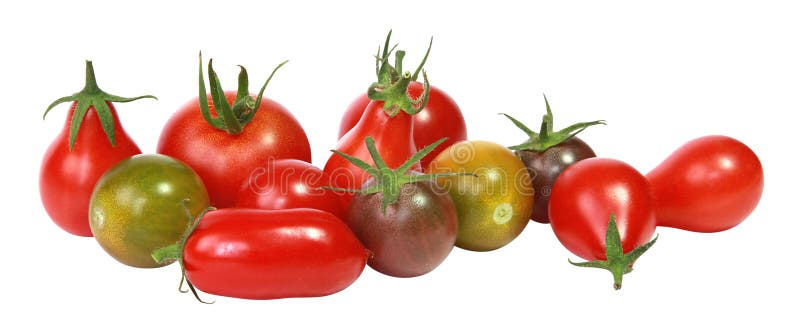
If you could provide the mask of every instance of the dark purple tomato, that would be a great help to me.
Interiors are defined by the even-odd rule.
[[[347,223],[359,239],[373,254],[368,263],[370,267],[386,275],[398,277],[413,277],[422,275],[431,271],[444,261],[454,247],[457,234],[457,212],[454,204],[447,192],[431,181],[422,181],[401,185],[398,200],[382,209],[383,193],[365,194],[356,194],[349,207]],[[374,184],[374,179],[369,179],[362,189],[367,189]]]
[[[533,188],[535,192],[533,209],[531,219],[538,222],[546,224],[550,222],[549,217],[548,205],[553,184],[558,176],[569,166],[579,161],[596,156],[595,152],[583,141],[577,137],[573,137],[568,140],[560,144],[553,146],[542,152],[538,152],[533,150],[519,150],[514,152],[520,158],[527,168],[531,176]]]

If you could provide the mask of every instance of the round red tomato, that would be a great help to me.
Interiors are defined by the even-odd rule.
[[[413,116],[413,136],[417,150],[427,146],[442,138],[448,138],[444,143],[440,145],[429,155],[422,159],[421,164],[424,168],[442,151],[454,143],[467,138],[467,131],[465,121],[458,105],[445,91],[430,85],[429,100],[423,109]],[[339,139],[357,124],[370,101],[366,94],[362,94],[349,105],[342,118],[339,130]],[[411,82],[408,88],[408,95],[416,99],[423,91],[423,84],[418,82]]]
[[[763,170],[759,159],[751,149],[736,139],[724,136],[707,136],[690,141],[679,148],[647,175],[654,197],[658,225],[699,232],[716,232],[726,230],[739,224],[754,210],[760,199],[764,184]]]
[[[160,136],[157,152],[174,157],[186,163],[200,175],[208,190],[212,205],[221,208],[233,206],[241,184],[255,171],[266,166],[269,159],[296,159],[311,162],[310,144],[302,127],[286,108],[274,101],[264,97],[252,119],[239,134],[233,135],[213,127],[204,118],[197,99],[192,100],[179,109],[167,123]],[[235,100],[237,92],[229,91],[224,94],[229,104]],[[216,115],[210,94],[208,99],[212,115]]]
[[[305,161],[291,159],[269,160],[267,165],[253,171],[240,188],[235,206],[239,208],[251,208],[271,210],[298,208],[310,208],[322,210],[332,213],[341,219],[345,219],[345,212],[341,206],[339,198],[333,191],[320,188],[329,184],[329,180],[320,169]]]
[[[617,160],[605,158],[589,158],[578,162],[566,168],[555,181],[549,203],[549,214],[552,229],[559,240],[566,248],[576,255],[587,260],[606,260],[606,234],[611,214],[615,214],[623,252],[627,253],[647,243],[653,236],[656,226],[655,213],[648,183],[644,176],[628,164]]]

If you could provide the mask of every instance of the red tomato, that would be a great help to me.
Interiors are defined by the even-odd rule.
[[[574,254],[587,260],[606,260],[606,233],[611,213],[615,214],[623,251],[627,253],[638,247],[647,243],[652,237],[656,227],[655,213],[648,183],[644,176],[629,165],[621,161],[605,158],[589,158],[578,162],[566,168],[555,181],[549,203],[549,211],[551,226],[560,242]]]
[[[278,298],[323,296],[335,293],[351,285],[360,275],[365,267],[369,253],[344,223],[332,214],[322,211],[310,209],[293,209],[272,211],[251,209],[224,209],[209,212],[204,216],[186,241],[183,251],[183,262],[187,280],[197,288],[210,294],[249,299],[274,299]]]
[[[71,106],[62,131],[51,144],[44,156],[41,167],[39,188],[43,204],[51,219],[60,227],[70,233],[80,236],[92,236],[88,215],[89,202],[96,183],[103,174],[118,162],[142,152],[123,128],[114,106],[111,102],[125,102],[132,99],[121,98],[107,94],[98,88],[91,61],[87,61],[87,81],[84,90],[72,96],[60,99],[53,103],[48,110],[61,102],[74,101]],[[89,100],[102,101],[102,105],[89,105]],[[79,101],[86,104],[80,109],[76,109]],[[109,128],[108,133],[104,129],[104,124]]]
[[[286,108],[274,101],[264,97],[253,117],[240,134],[232,135],[213,127],[204,119],[197,99],[190,101],[177,111],[164,127],[159,140],[157,152],[179,159],[190,166],[200,175],[208,190],[213,207],[233,207],[241,184],[255,171],[266,166],[269,159],[296,159],[311,162],[310,144],[302,127]],[[237,92],[229,91],[224,93],[228,103],[233,103]],[[212,113],[215,114],[210,94],[208,98]]]
[[[411,115],[401,111],[393,117],[388,115],[383,109],[384,101],[372,101],[367,107],[364,114],[357,125],[342,138],[337,145],[337,150],[368,162],[372,160],[365,144],[366,137],[374,138],[376,147],[388,167],[392,169],[398,168],[414,154],[417,150],[411,137],[413,124]],[[371,177],[366,171],[348,161],[338,154],[332,154],[324,168],[324,172],[330,176],[331,186],[338,188],[353,189],[359,189]],[[348,208],[353,196],[350,192],[341,195],[343,208]],[[412,169],[414,171],[421,171],[420,163],[416,163]]]
[[[252,208],[270,210],[297,208],[310,208],[322,210],[332,213],[341,219],[345,219],[345,212],[341,206],[338,196],[333,191],[321,189],[322,186],[328,185],[329,180],[320,169],[305,161],[289,159],[269,160],[266,166],[252,172],[249,178],[245,180],[240,188],[235,206],[239,208]]]
[[[448,138],[444,143],[440,145],[429,155],[424,158],[421,163],[423,167],[428,166],[433,159],[442,151],[456,142],[467,139],[467,131],[465,121],[459,107],[453,99],[442,90],[430,85],[429,101],[421,111],[413,116],[414,127],[413,132],[413,137],[418,150],[431,144],[442,138]],[[341,138],[356,125],[370,101],[366,94],[362,94],[349,105],[342,118],[339,131],[339,138]],[[408,89],[409,95],[415,97],[422,95],[423,85],[418,82],[412,82]]]
[[[679,148],[647,175],[654,198],[658,225],[699,232],[718,232],[734,227],[744,220],[756,207],[763,191],[764,179],[762,166],[758,158],[752,150],[738,140],[723,136],[707,136],[690,141]]]

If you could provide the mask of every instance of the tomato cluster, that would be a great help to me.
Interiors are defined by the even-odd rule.
[[[633,263],[655,243],[654,235],[658,225],[699,232],[719,232],[738,225],[755,209],[763,189],[763,169],[755,153],[742,143],[728,136],[703,136],[679,148],[650,173],[642,174],[625,162],[600,156],[576,135],[591,126],[605,124],[602,120],[578,123],[555,132],[549,101],[538,132],[510,115],[502,114],[528,137],[522,144],[506,147],[493,142],[468,140],[465,119],[455,101],[439,88],[430,85],[424,67],[431,47],[413,73],[402,70],[404,51],[390,47],[391,32],[376,56],[376,81],[348,107],[341,121],[339,141],[322,170],[311,164],[310,145],[304,129],[287,109],[263,95],[279,64],[255,95],[249,92],[247,72],[242,66],[237,91],[225,91],[209,60],[207,70],[210,91],[206,91],[202,56],[199,62],[199,95],[180,108],[162,129],[156,154],[144,154],[121,126],[113,103],[153,97],[122,98],[99,90],[91,62],[86,63],[86,87],[78,93],[56,100],[46,111],[60,103],[73,100],[65,126],[46,153],[41,168],[40,189],[43,205],[55,224],[74,235],[93,236],[106,252],[122,263],[137,267],[159,267],[177,261],[190,290],[248,299],[324,296],[350,287],[367,265],[380,273],[398,277],[415,277],[432,271],[448,257],[454,247],[475,251],[491,251],[509,244],[521,234],[530,220],[550,225],[557,239],[571,252],[587,261],[574,265],[607,269],[613,273],[615,289],[621,287],[622,276],[632,270]]]

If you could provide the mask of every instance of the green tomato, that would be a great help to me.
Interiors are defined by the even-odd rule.
[[[103,249],[117,260],[129,266],[145,268],[153,268],[167,265],[155,262],[151,256],[153,250],[177,243],[190,224],[192,219],[209,206],[209,196],[201,179],[191,168],[179,161],[168,156],[155,154],[144,154],[135,156],[122,161],[113,167],[102,176],[94,188],[89,207],[90,228],[96,239]]]
[[[531,179],[526,167],[513,152],[498,144],[485,141],[461,141],[442,151],[428,166],[427,173],[470,173],[476,176],[454,176],[436,179],[438,184],[448,190],[458,212],[458,229],[456,245],[461,248],[474,251],[489,251],[505,246],[518,236],[526,226],[531,216],[534,195]]]

